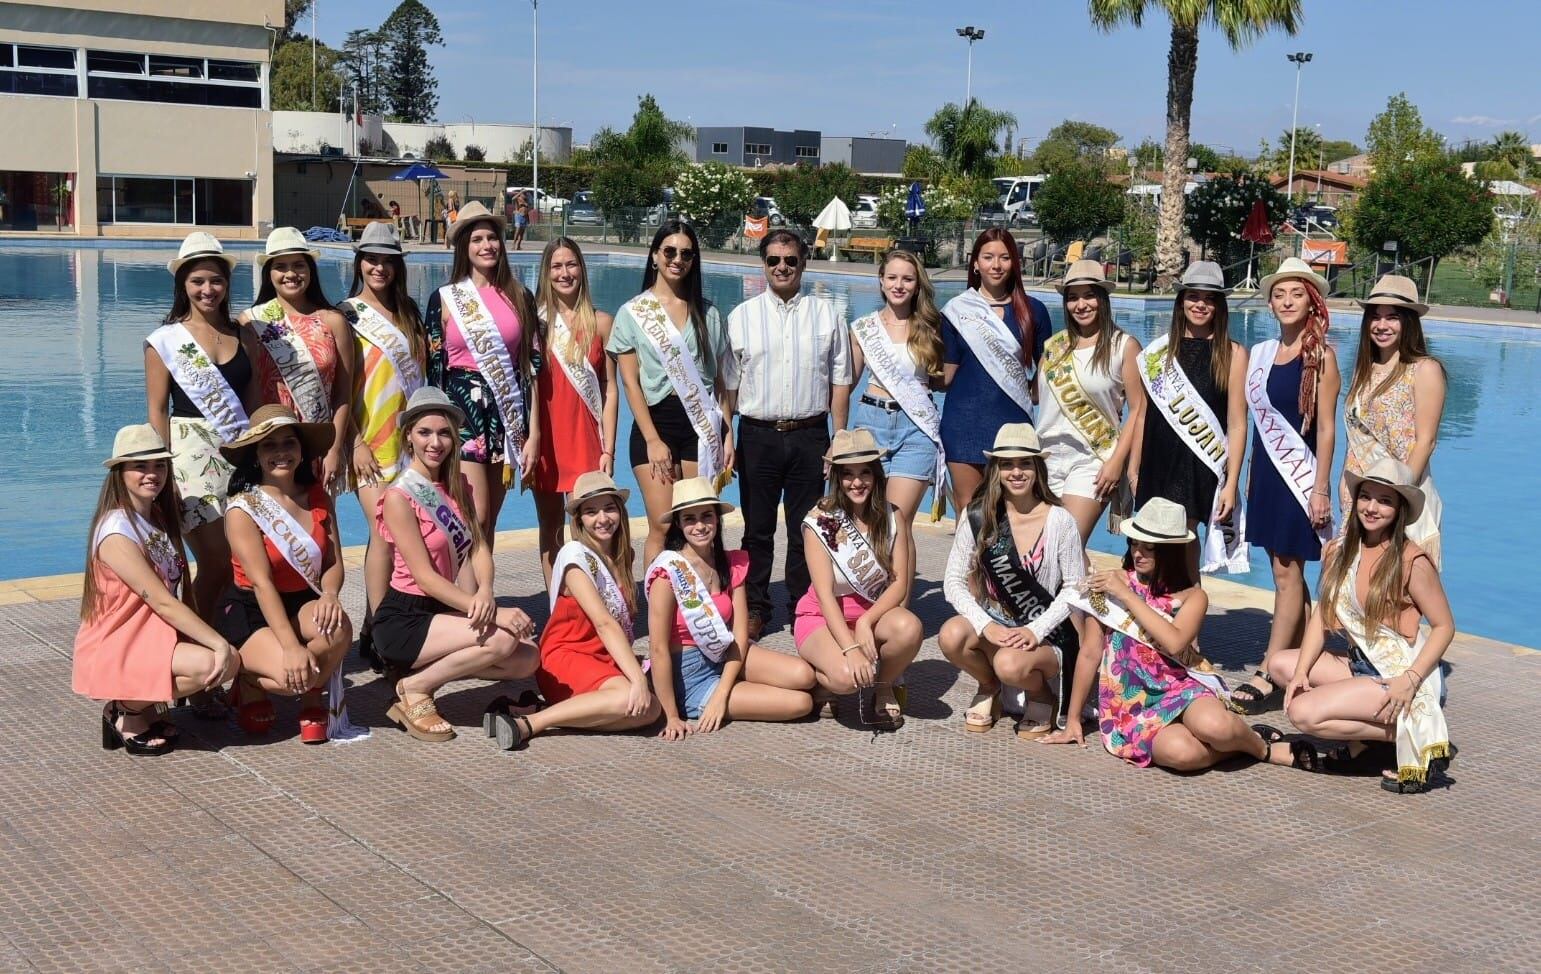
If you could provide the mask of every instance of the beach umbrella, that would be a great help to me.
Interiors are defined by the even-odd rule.
[[[430,163],[418,161],[387,178],[392,181],[412,181],[418,184],[421,198],[422,186],[425,181],[447,180],[449,177]]]
[[[923,196],[920,181],[914,181],[910,186],[904,212],[910,223],[911,232],[913,235],[917,223],[926,214],[926,206]]]
[[[1256,245],[1271,245],[1275,236],[1269,221],[1265,204],[1262,200],[1256,200],[1239,234],[1240,238],[1249,242],[1249,254],[1247,276],[1241,287],[1257,287],[1253,275],[1253,261]]]
[[[849,208],[838,196],[830,200],[813,221],[813,226],[826,234],[832,239],[837,232],[850,230],[853,225]],[[839,259],[839,250],[831,243],[828,248],[835,261]]]

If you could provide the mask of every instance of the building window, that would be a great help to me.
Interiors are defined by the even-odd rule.
[[[802,159],[815,159],[819,157],[820,151],[818,147],[802,146],[796,146],[795,151],[796,157]]]
[[[260,65],[255,63],[105,51],[88,51],[87,56],[87,96],[93,98],[229,107],[261,108],[263,99]]]
[[[250,226],[252,222],[252,181],[245,179],[216,179],[173,177],[151,177],[103,175],[98,177],[98,220],[100,224],[123,223],[145,223],[224,226]]]
[[[758,156],[767,156],[771,154],[771,145],[762,143],[746,143],[744,149],[745,155]]]
[[[724,142],[713,142],[711,150],[712,154],[725,155],[728,153],[728,143]]]
[[[0,43],[0,94],[24,94],[74,97],[78,95],[78,82],[76,72],[76,52],[72,49]]]
[[[73,226],[74,193],[73,174],[29,171],[0,171],[0,230],[61,230]]]

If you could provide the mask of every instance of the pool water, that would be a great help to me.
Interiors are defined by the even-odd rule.
[[[120,425],[144,421],[143,340],[169,308],[171,281],[164,264],[174,250],[149,244],[106,247],[41,245],[0,243],[0,428],[10,431],[8,449],[0,452],[0,533],[7,551],[0,578],[17,578],[82,570],[85,527],[102,480],[104,458]],[[1541,478],[1541,461],[1535,448],[1535,391],[1541,376],[1541,329],[1470,325],[1425,321],[1432,349],[1443,361],[1450,377],[1448,398],[1433,468],[1444,502],[1445,579],[1460,630],[1520,644],[1537,643],[1519,610],[1529,599],[1523,559],[1541,518],[1532,501]],[[591,287],[597,307],[613,311],[639,290],[641,259],[616,255],[590,258]],[[849,317],[864,314],[879,305],[875,276],[809,274],[810,287],[829,295]],[[705,292],[725,312],[765,287],[757,269],[708,264]],[[440,254],[410,261],[411,291],[422,303],[449,271]],[[1254,305],[1232,316],[1234,336],[1248,346],[1273,334],[1272,316]],[[1167,314],[1120,309],[1117,322],[1144,343],[1167,329]],[[1358,316],[1335,315],[1333,333],[1345,375],[1351,374]],[[327,256],[320,262],[325,291],[336,300],[347,293],[352,262]],[[234,274],[232,308],[245,308],[254,294],[255,264],[246,250]],[[500,519],[502,529],[534,526],[534,508],[525,495],[511,494]],[[338,503],[344,542],[362,543],[366,525],[351,496]],[[1267,588],[1271,583],[1264,554],[1254,548],[1252,572],[1237,579]],[[515,257],[524,282],[533,286],[537,254]],[[1099,527],[1092,546],[1105,551],[1123,550],[1120,542]],[[620,434],[622,449],[631,424],[623,396]],[[1051,294],[1047,302],[1059,328],[1063,314]],[[943,301],[961,288],[953,284],[938,288]],[[629,470],[618,470],[618,481],[635,486]],[[1344,440],[1340,429],[1335,469],[1341,466]]]

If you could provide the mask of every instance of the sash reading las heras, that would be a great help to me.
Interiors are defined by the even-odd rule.
[[[513,471],[518,468],[528,432],[523,395],[513,360],[492,313],[482,300],[477,288],[467,279],[439,288],[441,306],[458,327],[474,359],[482,379],[490,390],[504,426],[506,460],[503,473],[504,484],[512,483]],[[533,324],[521,323],[522,328]]]

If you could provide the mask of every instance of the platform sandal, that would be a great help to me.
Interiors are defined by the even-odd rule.
[[[396,699],[387,710],[386,716],[414,738],[426,742],[444,742],[454,739],[457,735],[453,727],[440,731],[426,728],[443,720],[432,697],[427,695],[415,704],[408,705],[398,684],[396,691]]]
[[[503,694],[495,698],[484,711],[482,722],[483,729],[488,739],[495,736],[495,717],[500,714],[509,715],[526,715],[537,712],[545,706],[545,701],[534,691],[526,689],[516,699]]]
[[[1270,688],[1266,693],[1249,682],[1245,682],[1231,690],[1228,706],[1238,713],[1245,715],[1258,715],[1280,707],[1283,700],[1283,689],[1271,680],[1261,669],[1254,671],[1253,676],[1262,678]]]
[[[985,733],[991,730],[1000,719],[1002,711],[1000,695],[1001,690],[998,685],[994,691],[978,690],[964,712],[965,730],[972,733]]]
[[[505,751],[521,750],[527,747],[529,741],[534,735],[533,728],[526,715],[503,712],[492,716],[495,737],[499,748]]]
[[[128,754],[138,756],[157,756],[168,752],[175,747],[175,742],[161,734],[156,722],[137,734],[125,734],[116,724],[120,717],[135,717],[143,715],[144,710],[131,710],[122,706],[116,701],[111,701],[101,714],[102,730],[102,746],[104,750],[124,749]]]

